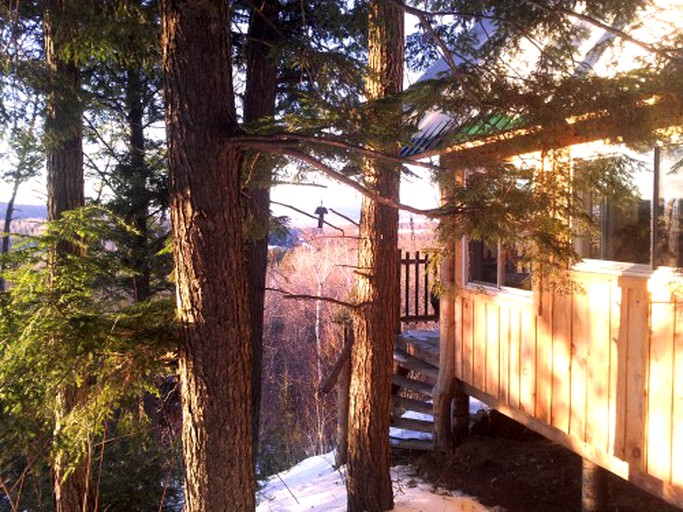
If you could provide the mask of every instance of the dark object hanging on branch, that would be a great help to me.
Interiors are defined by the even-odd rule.
[[[328,213],[328,211],[322,204],[316,208],[315,213],[318,217],[318,229],[322,229],[323,227],[324,219],[324,215]]]

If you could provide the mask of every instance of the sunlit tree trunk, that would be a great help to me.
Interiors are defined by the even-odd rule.
[[[240,193],[241,149],[226,142],[237,129],[231,68],[229,3],[216,0],[163,0],[161,6],[165,102],[170,176],[170,198],[178,311],[181,328],[179,359],[183,420],[182,442],[185,471],[185,511],[192,512],[252,511],[255,506],[255,482],[252,455],[252,355],[247,294],[247,281],[242,239]]]
[[[390,474],[390,458],[389,435],[391,403],[391,383],[393,363],[393,347],[398,311],[398,271],[397,254],[398,211],[365,198],[362,203],[357,288],[357,299],[362,305],[354,315],[354,340],[351,371],[347,485],[348,495],[348,510],[352,512],[389,510],[394,506]],[[369,30],[368,34],[369,68],[366,84],[366,94],[369,100],[383,98],[401,91],[403,74],[403,12],[389,1],[374,0],[369,3]],[[396,166],[373,160],[367,160],[363,168],[364,183],[368,188],[385,197],[398,200],[400,174]],[[380,122],[388,128],[395,127],[397,134],[400,128],[400,104],[396,111],[384,116]],[[377,149],[395,152],[397,141],[377,143]]]
[[[246,250],[251,328],[251,336],[254,368],[253,375],[253,439],[255,452],[258,445],[261,392],[262,343],[264,318],[265,285],[268,251],[268,230],[270,219],[270,188],[272,180],[272,160],[257,154],[251,154],[248,160],[254,164],[246,168],[246,215],[248,219],[246,225],[252,227],[252,232],[246,234],[245,244]],[[260,0],[252,3],[247,54],[247,70],[244,106],[244,119],[247,123],[274,116],[275,111],[276,81],[276,64],[272,54],[272,48],[277,36],[279,5],[278,0]]]
[[[79,97],[80,85],[80,71],[75,65],[65,59],[62,54],[70,36],[67,4],[65,0],[51,0],[45,3],[44,19],[45,37],[45,59],[50,72],[45,124],[45,137],[48,195],[48,220],[58,220],[64,212],[83,206],[84,198],[81,106]],[[81,461],[70,473],[68,465],[73,462],[58,446],[64,417],[71,411],[78,401],[79,391],[74,384],[67,384],[66,388],[59,391],[56,401],[55,436],[57,442],[53,456],[53,489],[57,512],[86,511],[93,507],[88,499],[89,491],[88,461]],[[55,248],[53,264],[58,266],[63,255],[77,249],[63,245]],[[69,340],[61,340],[64,344]]]

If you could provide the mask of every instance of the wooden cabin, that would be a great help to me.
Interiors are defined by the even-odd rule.
[[[633,178],[637,199],[622,208],[600,200],[586,206],[597,219],[600,233],[590,241],[576,240],[576,249],[584,259],[572,267],[568,277],[577,285],[557,290],[532,277],[532,268],[520,264],[514,248],[464,239],[456,241],[453,254],[441,270],[447,292],[441,302],[441,383],[455,377],[458,391],[479,400],[598,465],[683,509],[683,272],[683,169],[679,170],[683,146],[677,145],[647,149],[635,155],[644,166]],[[442,165],[452,169],[456,177],[468,172],[459,165],[482,151],[502,159],[520,159],[550,168],[559,147],[563,158],[578,162],[597,154],[625,151],[619,144],[608,144],[595,123],[574,124],[550,139],[524,131],[510,136],[472,142],[441,151]],[[659,106],[651,114],[661,116],[662,126],[682,125],[680,107]],[[520,146],[529,151],[524,156],[513,153]]]

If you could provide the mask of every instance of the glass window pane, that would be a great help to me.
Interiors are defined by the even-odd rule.
[[[594,222],[596,233],[576,244],[581,257],[614,261],[646,264],[650,262],[651,228],[651,207],[654,175],[652,152],[641,155],[630,155],[625,159],[617,157],[604,157],[591,161],[586,160],[577,162],[576,172],[596,172],[588,168],[593,165],[603,174],[595,179],[602,179],[599,185],[602,189],[585,194],[584,203]]]
[[[657,228],[657,265],[676,267],[683,267],[683,171],[682,167],[683,151],[683,146],[665,148],[660,151],[660,161],[659,198]]]
[[[468,242],[469,280],[471,282],[497,286],[498,282],[497,277],[497,269],[498,251],[497,244],[474,240]]]
[[[523,249],[517,244],[512,244],[502,247],[504,271],[502,276],[503,282],[500,284],[507,287],[512,287],[527,290],[531,290],[531,264],[525,256]]]

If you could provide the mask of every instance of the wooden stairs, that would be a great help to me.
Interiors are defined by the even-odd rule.
[[[434,446],[434,431],[432,412],[433,389],[438,375],[439,355],[439,346],[438,331],[408,331],[398,335],[395,341],[394,358],[393,395],[393,406],[391,422],[390,442],[393,447],[415,450],[432,450]]]

